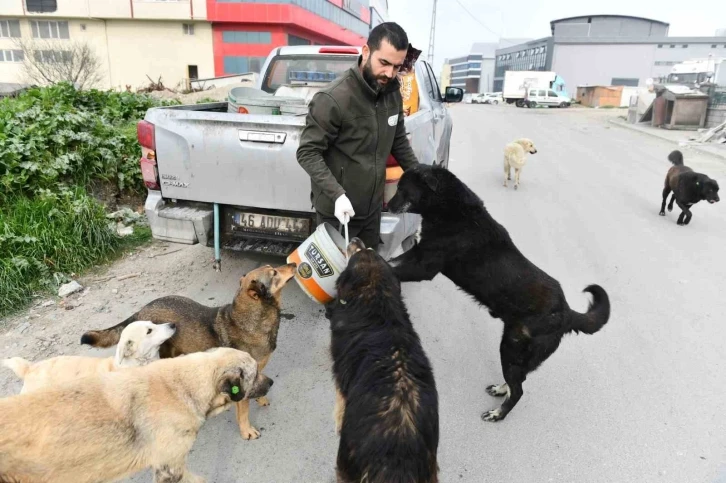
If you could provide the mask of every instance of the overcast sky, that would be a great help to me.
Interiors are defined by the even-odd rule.
[[[467,54],[473,42],[497,42],[499,37],[540,38],[550,35],[550,20],[581,15],[600,14],[611,14],[640,16],[670,23],[669,36],[713,36],[717,28],[726,28],[726,0],[706,0],[699,2],[680,0],[638,1],[630,0],[610,0],[589,8],[583,0],[559,0],[552,2],[541,2],[533,0],[502,1],[489,0],[438,0],[434,58],[434,65],[437,75],[445,58],[450,58]],[[427,57],[433,0],[388,0],[390,20],[397,22],[407,31],[411,44],[423,51],[422,56]],[[476,19],[467,14],[464,8],[470,11]]]

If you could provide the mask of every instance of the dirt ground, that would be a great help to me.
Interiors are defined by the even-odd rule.
[[[28,309],[13,317],[0,321],[0,359],[17,356],[36,361],[59,355],[85,355],[100,356],[99,351],[80,345],[80,338],[83,332],[91,328],[103,328],[123,320],[147,303],[159,296],[183,292],[192,277],[201,270],[211,270],[212,252],[208,247],[177,245],[154,241],[126,255],[120,260],[77,279],[85,289],[64,299],[56,297],[40,298]],[[12,372],[0,367],[0,397],[17,394],[22,385]],[[215,305],[215,301],[209,301],[209,305]],[[228,301],[219,301],[220,305]]]

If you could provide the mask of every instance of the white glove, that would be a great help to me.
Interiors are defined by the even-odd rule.
[[[337,219],[343,224],[347,224],[350,220],[355,214],[352,205],[350,201],[344,193],[335,200],[334,214]]]

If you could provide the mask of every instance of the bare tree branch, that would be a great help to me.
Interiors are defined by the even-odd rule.
[[[15,44],[24,54],[23,69],[27,82],[41,85],[68,82],[72,83],[79,89],[98,87],[103,79],[102,62],[89,43],[64,40],[32,39],[18,39]]]

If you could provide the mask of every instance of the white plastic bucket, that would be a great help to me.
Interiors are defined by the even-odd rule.
[[[347,248],[345,238],[328,223],[321,223],[316,229],[300,246],[287,257],[287,263],[296,263],[297,267],[295,274],[295,280],[304,292],[315,301],[321,304],[325,304],[333,300],[336,295],[335,283],[337,279],[347,266],[346,252]]]

